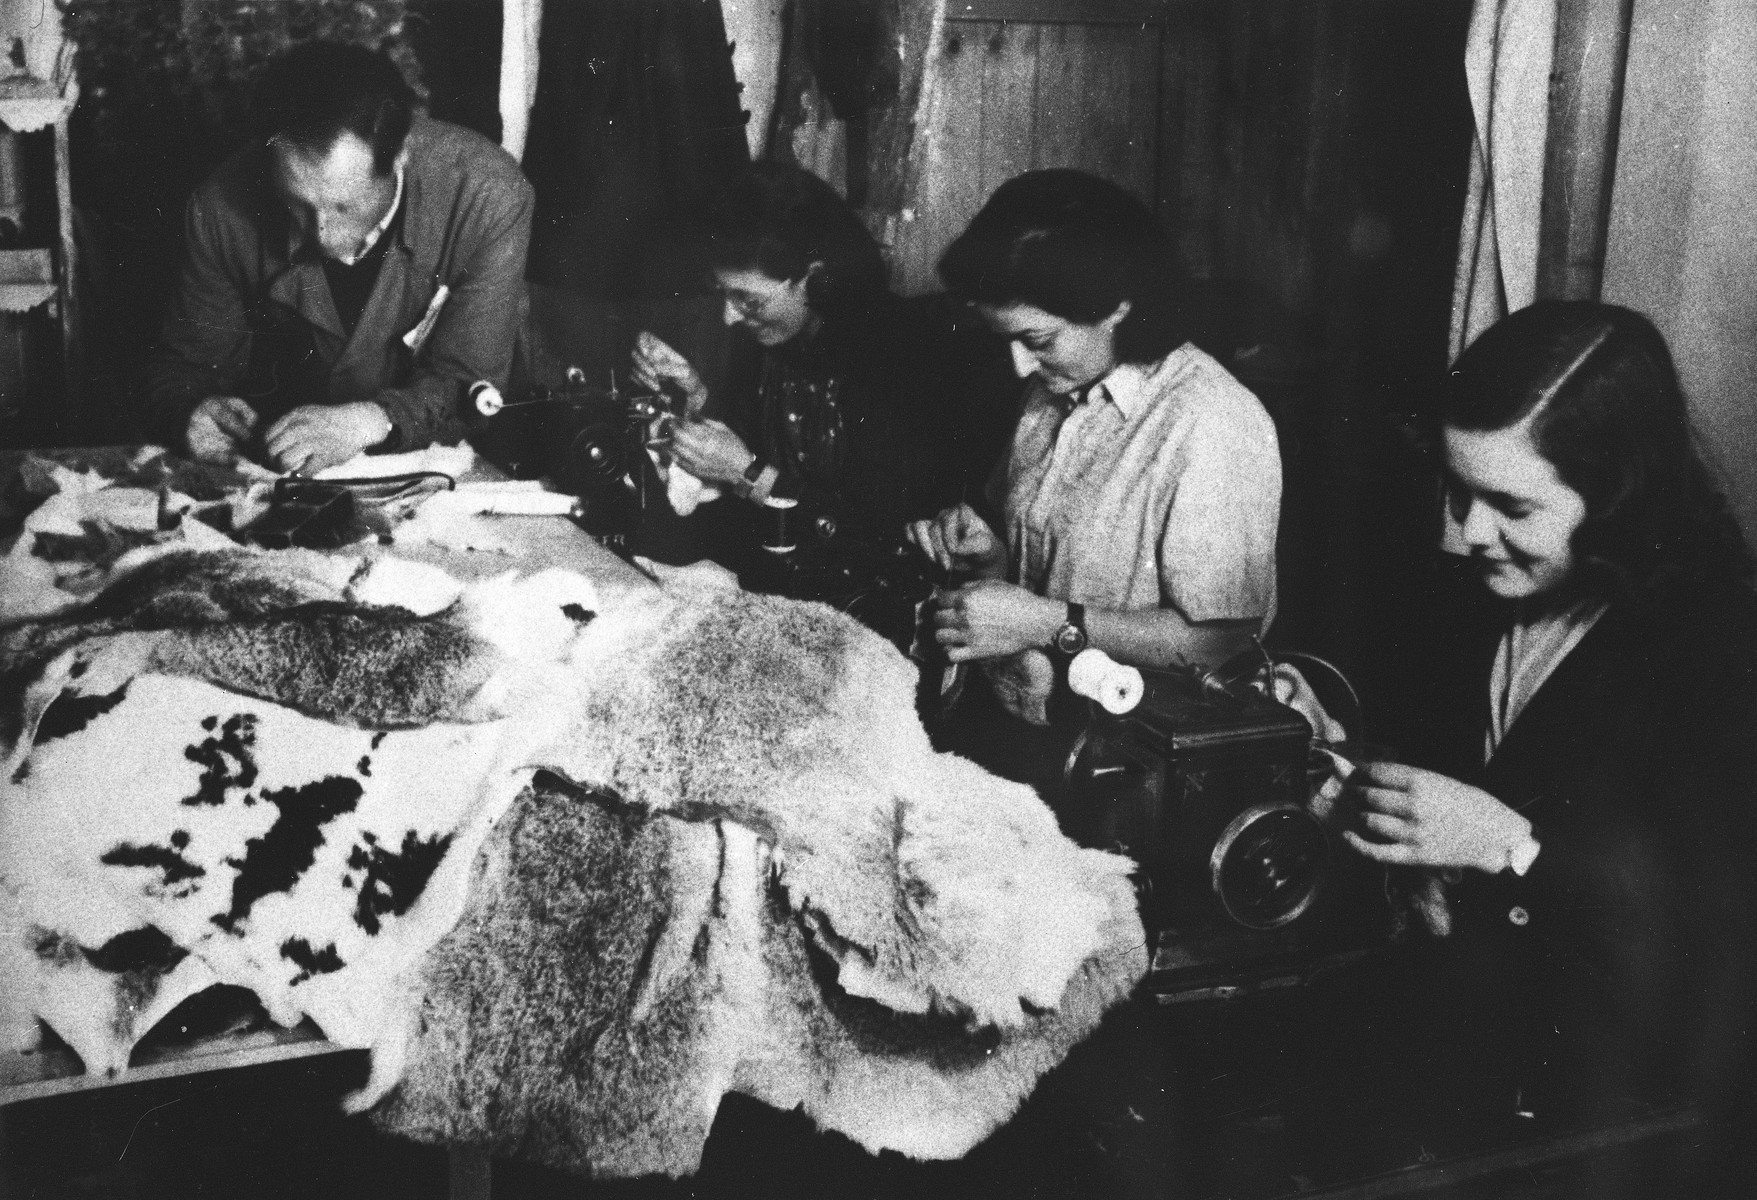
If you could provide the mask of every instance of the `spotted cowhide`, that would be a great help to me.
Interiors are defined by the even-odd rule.
[[[503,643],[511,626],[441,586],[439,616],[354,599],[363,593],[432,605],[431,576],[405,565],[242,553],[152,555],[124,572],[89,606],[61,619],[0,631],[0,690],[8,739],[0,801],[0,1030],[15,1047],[34,1043],[39,1019],[76,1050],[88,1070],[114,1072],[126,1065],[133,1043],[180,1000],[215,982],[248,987],[284,1026],[309,1016],[342,1045],[373,1045],[391,983],[456,921],[475,849],[528,775],[514,762],[542,726],[541,712],[515,718],[517,686],[542,676],[538,663],[520,672],[483,629],[494,624]],[[516,585],[501,581],[478,589],[503,604],[555,587],[551,576]],[[585,619],[595,599],[587,581],[570,575],[564,601]],[[576,624],[553,606],[565,636]]]

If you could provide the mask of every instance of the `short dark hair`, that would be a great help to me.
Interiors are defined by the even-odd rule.
[[[1182,312],[1183,280],[1170,239],[1144,203],[1117,184],[1071,168],[1027,172],[1001,184],[940,259],[939,272],[947,287],[965,300],[994,307],[1025,303],[1077,324],[1096,324],[1127,300],[1131,310],[1115,331],[1118,360],[1139,363],[1156,361],[1187,339],[1187,323]]]
[[[1573,538],[1573,551],[1587,575],[1617,594],[1640,594],[1671,578],[1749,577],[1751,553],[1698,451],[1677,374],[1664,338],[1648,319],[1627,308],[1587,301],[1541,301],[1504,318],[1478,338],[1458,359],[1443,391],[1440,417],[1444,426],[1483,431],[1510,428],[1530,418],[1529,434],[1535,448],[1585,502],[1585,518]]]
[[[391,170],[413,120],[416,97],[400,70],[385,54],[358,45],[317,40],[296,46],[278,56],[265,68],[257,84],[254,113],[263,137],[282,140],[307,152],[326,153],[343,133],[353,133],[372,148],[375,172],[385,174]]]
[[[705,213],[709,263],[718,269],[757,270],[777,280],[792,281],[807,277],[807,302],[825,318],[866,307],[887,289],[887,268],[877,243],[856,214],[828,183],[799,166],[776,162],[759,162],[742,169],[714,196]]]

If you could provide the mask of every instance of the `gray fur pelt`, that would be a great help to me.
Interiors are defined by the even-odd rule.
[[[403,607],[350,604],[348,584],[368,569],[364,561],[326,557],[309,552],[237,553],[175,550],[147,555],[124,569],[89,603],[66,615],[0,629],[0,755],[9,756],[35,713],[26,698],[31,689],[52,698],[55,683],[73,683],[105,656],[120,664],[111,671],[148,671],[196,678],[316,716],[362,727],[407,728],[463,714],[468,702],[501,664],[492,646],[458,622],[420,619]],[[77,646],[84,653],[63,663],[63,673],[81,663],[70,681],[46,677],[59,655]]]
[[[1058,1003],[1009,1030],[969,1028],[953,1015],[899,1013],[837,987],[835,963],[819,950],[778,884],[766,847],[734,824],[638,816],[604,796],[585,802],[541,776],[496,829],[478,862],[479,878],[463,921],[426,959],[418,1024],[402,1083],[373,1116],[383,1129],[423,1141],[479,1144],[498,1154],[600,1177],[695,1171],[722,1093],[735,1089],[784,1110],[796,1108],[872,1150],[895,1149],[922,1158],[958,1157],[1008,1119],[1032,1088],[1138,979],[1139,921],[1123,895],[1109,927],[1116,953],[1091,958],[1069,982]]]
[[[841,987],[901,1012],[950,1012],[972,1025],[1014,1026],[1029,1009],[1054,1007],[1068,978],[1091,956],[1109,948],[1101,936],[1115,894],[1130,895],[1128,859],[1073,846],[1031,788],[996,778],[964,759],[934,752],[914,710],[914,668],[883,640],[826,606],[727,592],[662,599],[606,613],[583,631],[572,649],[573,719],[538,764],[641,810],[734,821],[774,845],[780,878],[819,945],[836,959]]]
[[[573,644],[573,721],[542,764],[599,794],[588,806],[561,804],[557,788],[536,792],[498,829],[463,923],[429,955],[408,1070],[380,1119],[390,1128],[435,1141],[473,1141],[575,1170],[620,1175],[693,1171],[721,1093],[733,1089],[806,1114],[866,1146],[930,1158],[958,1157],[1007,1118],[1033,1086],[1145,973],[1144,940],[1124,859],[1068,843],[1034,793],[930,748],[912,707],[910,667],[880,640],[827,607],[721,592],[658,598],[602,615]],[[578,938],[554,940],[555,913],[618,913],[617,922],[563,920]]]

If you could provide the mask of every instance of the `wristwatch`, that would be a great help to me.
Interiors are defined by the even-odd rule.
[[[741,478],[734,482],[734,488],[737,493],[746,498],[750,498],[753,491],[760,479],[764,468],[764,464],[760,456],[753,456],[752,460],[743,473]]]
[[[1050,645],[1055,651],[1070,659],[1088,647],[1089,638],[1085,625],[1085,610],[1083,604],[1068,602],[1067,618],[1058,628],[1052,637]]]

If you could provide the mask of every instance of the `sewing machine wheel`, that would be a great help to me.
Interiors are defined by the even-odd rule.
[[[581,496],[600,495],[610,490],[629,473],[633,464],[629,460],[626,431],[622,425],[591,424],[583,427],[574,437],[569,456],[573,477],[570,490]]]
[[[1210,857],[1210,885],[1227,913],[1243,927],[1260,930],[1275,929],[1293,922],[1311,906],[1322,886],[1328,859],[1327,838],[1321,825],[1308,811],[1289,802],[1257,804],[1240,812],[1219,836]]]

